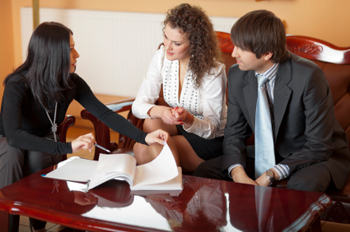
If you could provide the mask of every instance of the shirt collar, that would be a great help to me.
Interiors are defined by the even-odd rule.
[[[255,71],[255,76],[259,75],[263,75],[269,79],[270,80],[275,77],[278,69],[279,63],[274,63],[274,65],[264,73],[263,74],[259,74],[256,72]]]

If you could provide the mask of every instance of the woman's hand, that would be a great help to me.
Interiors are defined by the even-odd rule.
[[[172,108],[171,108],[167,106],[160,106],[156,105],[149,110],[148,115],[152,118],[160,118],[163,122],[163,123],[171,125],[177,125],[182,123],[183,122],[179,122],[174,116],[172,112]]]
[[[164,145],[168,140],[169,134],[166,132],[160,129],[157,130],[147,134],[145,140],[148,145],[153,145],[158,143],[159,144]]]
[[[172,108],[172,113],[179,125],[180,124],[184,124],[188,129],[192,125],[194,120],[194,116],[186,110],[184,108],[180,107],[174,107],[176,108]]]
[[[92,133],[90,133],[80,136],[71,142],[72,150],[73,153],[82,149],[87,150],[89,150],[91,153],[92,148],[95,143],[96,142]]]
[[[175,118],[180,121],[184,121],[186,118],[188,111],[181,107],[174,107],[176,108],[172,108],[172,113]]]
[[[181,120],[180,122],[174,115],[173,112],[174,107],[173,109],[168,107],[163,111],[162,116],[162,120],[165,124],[176,125],[182,124]]]

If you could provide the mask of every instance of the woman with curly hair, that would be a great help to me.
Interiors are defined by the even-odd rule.
[[[143,81],[133,105],[132,110],[136,117],[145,119],[143,128],[146,133],[160,128],[170,133],[168,142],[177,163],[186,172],[192,171],[202,162],[222,154],[222,144],[227,112],[225,101],[226,76],[224,64],[220,63],[221,55],[216,36],[211,21],[201,8],[184,3],[169,10],[163,24],[164,45],[158,50],[152,60],[147,73]],[[138,143],[134,145],[134,153],[139,165],[154,160],[162,146],[148,147]]]

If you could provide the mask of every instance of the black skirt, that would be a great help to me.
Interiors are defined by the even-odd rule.
[[[204,160],[208,160],[214,158],[215,158],[223,154],[222,144],[223,142],[224,137],[217,137],[213,139],[205,139],[195,134],[186,132],[181,125],[176,126],[180,134],[184,136],[198,156]]]

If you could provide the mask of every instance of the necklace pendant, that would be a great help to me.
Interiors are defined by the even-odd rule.
[[[52,128],[51,128],[53,133],[56,133],[57,129],[57,125],[55,122],[53,125],[52,123]]]
[[[52,126],[51,129],[53,133],[55,142],[57,142],[57,135],[56,137],[57,127],[56,119],[57,109],[57,102],[56,102],[55,106],[54,117],[52,121],[51,118],[48,112],[48,111],[45,110],[49,120]]]

